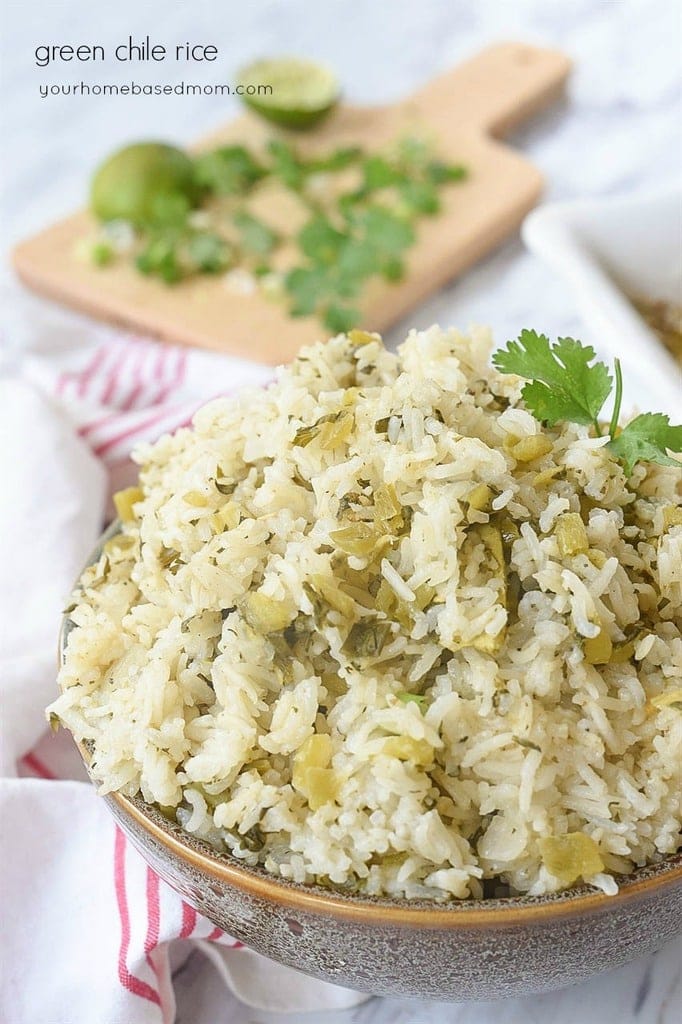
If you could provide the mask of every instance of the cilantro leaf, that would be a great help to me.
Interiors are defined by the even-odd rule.
[[[398,141],[397,152],[399,161],[413,172],[426,164],[431,152],[430,146],[423,138],[416,136],[408,136]]]
[[[682,462],[668,455],[666,451],[682,452],[682,425],[678,426],[670,424],[668,416],[661,413],[643,413],[632,420],[609,444],[610,450],[623,462],[626,474],[631,475],[636,462],[642,460],[659,463],[663,465],[682,466]]]
[[[92,247],[90,251],[90,257],[91,261],[95,266],[104,267],[112,263],[115,257],[115,251],[111,245],[107,242],[96,242]]]
[[[219,195],[225,195],[245,192],[268,172],[252,156],[246,148],[240,145],[229,145],[196,156],[194,174],[197,184]]]
[[[531,381],[523,387],[522,394],[527,406],[536,417],[552,426],[563,419],[581,424],[593,424],[600,434],[598,415],[612,388],[612,379],[605,364],[598,362],[592,364],[596,354],[592,348],[570,338],[562,338],[552,346],[546,336],[531,330],[524,330],[517,341],[509,341],[506,350],[500,350],[493,355],[493,363],[500,372],[516,374]]]
[[[358,289],[365,279],[376,273],[378,266],[377,252],[371,242],[365,239],[348,238],[340,251],[336,267],[336,271],[340,294],[346,297],[356,294]]]
[[[314,217],[306,223],[299,233],[297,241],[302,253],[315,263],[329,265],[334,264],[347,237],[344,233],[336,229],[326,217],[320,215]]]
[[[600,362],[594,363],[595,353],[591,347],[569,338],[563,338],[551,346],[547,337],[525,329],[517,341],[510,341],[506,348],[493,353],[493,363],[500,372],[517,374],[530,380],[522,389],[523,400],[534,415],[551,426],[562,420],[594,425],[597,435],[603,434],[597,417],[612,389],[613,381],[605,365]],[[622,396],[622,380],[620,362],[615,359],[616,386],[613,410],[608,430],[609,437],[608,448],[623,464],[626,473],[629,477],[639,460],[682,467],[682,462],[667,453],[682,453],[682,425],[671,425],[668,416],[661,413],[641,413],[619,432],[618,421]]]
[[[396,695],[400,701],[406,704],[413,702],[417,704],[421,711],[424,705],[428,702],[428,698],[424,695],[404,691],[398,693]]]
[[[355,222],[359,205],[367,198],[367,194],[362,187],[353,191],[342,194],[337,201],[337,207],[341,216],[350,224]]]
[[[178,254],[178,241],[173,232],[165,232],[160,234],[151,236],[136,258],[136,266],[141,273],[151,276],[159,276],[166,284],[173,284],[185,277]]]
[[[384,263],[381,268],[383,277],[388,281],[393,282],[399,281],[404,277],[405,269],[403,262],[398,257],[389,257]]]
[[[374,204],[367,207],[358,218],[357,223],[364,233],[365,238],[373,244],[378,251],[393,256],[412,245],[415,239],[415,233],[411,224],[384,207]]]
[[[289,188],[295,191],[301,191],[305,178],[305,168],[293,147],[282,140],[274,139],[268,143],[267,149],[273,160],[271,171],[276,176]]]
[[[358,322],[359,312],[347,304],[359,296],[367,280],[378,275],[389,281],[398,281],[404,274],[403,252],[414,243],[416,236],[414,223],[420,216],[437,213],[440,208],[438,186],[462,178],[462,169],[434,160],[429,161],[430,149],[422,140],[409,140],[398,149],[397,155],[368,154],[356,147],[340,147],[326,156],[303,158],[291,144],[280,139],[269,141],[267,148],[271,162],[268,170],[288,187],[303,194],[304,200],[311,209],[311,215],[295,238],[302,264],[289,270],[284,279],[284,289],[290,301],[290,313],[294,316],[317,314],[331,330],[345,331]],[[341,170],[356,163],[362,178],[360,185],[336,197],[332,208],[305,193],[306,177],[317,171]],[[374,200],[374,193],[390,188],[401,205],[395,208]]]
[[[244,249],[258,255],[267,255],[278,243],[278,236],[265,222],[245,211],[240,211],[233,216],[233,222],[240,232],[241,243]]]
[[[369,156],[362,165],[364,184],[364,189],[370,191],[404,183],[407,179],[406,174],[393,166],[389,161],[378,155]]]
[[[358,161],[362,154],[362,148],[355,146],[348,147],[339,147],[327,156],[316,157],[307,161],[304,167],[308,173],[333,172],[342,170]]]
[[[429,182],[419,181],[407,181],[400,188],[400,196],[410,211],[418,214],[433,215],[439,212],[441,204],[435,186]]]
[[[337,334],[346,332],[358,323],[360,319],[360,312],[356,309],[335,304],[332,304],[327,307],[324,317],[324,325]]]
[[[218,273],[226,268],[230,262],[230,247],[223,237],[213,232],[201,231],[190,236],[188,243],[188,258],[198,271],[206,273]]]
[[[433,184],[438,185],[461,181],[465,179],[467,175],[466,167],[459,165],[450,165],[438,160],[433,160],[428,163],[426,170],[427,177]]]
[[[326,270],[320,267],[295,267],[287,273],[284,280],[284,287],[292,300],[291,315],[297,317],[312,314],[316,309],[321,299],[330,293],[330,284]]]

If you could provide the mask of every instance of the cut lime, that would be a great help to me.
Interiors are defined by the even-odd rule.
[[[154,142],[131,144],[115,152],[97,169],[91,184],[91,208],[100,221],[125,221],[137,226],[157,221],[164,208],[172,205],[187,208],[195,204],[200,194],[195,182],[192,160],[184,152],[173,146]]]
[[[241,98],[246,105],[270,122],[290,129],[303,130],[310,128],[319,122],[332,110],[339,98],[340,88],[335,75],[327,68],[312,62],[295,58],[260,60],[243,69],[237,77]]]

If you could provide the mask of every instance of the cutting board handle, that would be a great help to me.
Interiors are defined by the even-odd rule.
[[[515,43],[502,43],[490,47],[448,72],[434,79],[407,101],[410,109],[425,116],[431,124],[448,126],[450,135],[455,124],[465,125],[495,136],[502,136],[554,99],[561,92],[571,67],[569,58],[559,51]]]

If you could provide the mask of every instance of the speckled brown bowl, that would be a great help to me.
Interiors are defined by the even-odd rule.
[[[468,900],[446,905],[415,901],[345,896],[321,888],[284,882],[259,869],[250,869],[229,855],[217,854],[210,846],[190,836],[141,799],[111,794],[103,797],[117,821],[152,868],[209,920],[262,954],[324,980],[373,993],[458,1001],[498,999],[559,988],[649,953],[682,931],[682,854],[640,870],[621,883],[619,894],[611,898],[584,886],[555,895],[478,901]],[[69,626],[65,622],[60,645],[62,657],[68,641]],[[80,747],[87,765],[89,751]]]

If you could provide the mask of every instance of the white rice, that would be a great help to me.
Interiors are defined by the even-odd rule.
[[[376,894],[440,899],[482,896],[504,882],[511,892],[544,893],[584,880],[610,894],[617,890],[617,876],[679,849],[682,736],[682,578],[681,471],[640,463],[629,483],[602,441],[572,423],[548,431],[522,407],[519,382],[490,368],[488,333],[432,330],[411,334],[395,356],[377,338],[341,337],[308,349],[267,388],[212,402],[197,413],[193,425],[138,451],[142,498],[122,531],[81,578],[57,700],[49,711],[92,748],[91,772],[103,792],[139,793],[207,842],[282,877]],[[581,516],[588,548],[562,555],[557,533],[565,515]],[[521,438],[548,438],[552,449],[529,462],[517,462],[510,450]],[[590,644],[608,643],[603,665]]]

